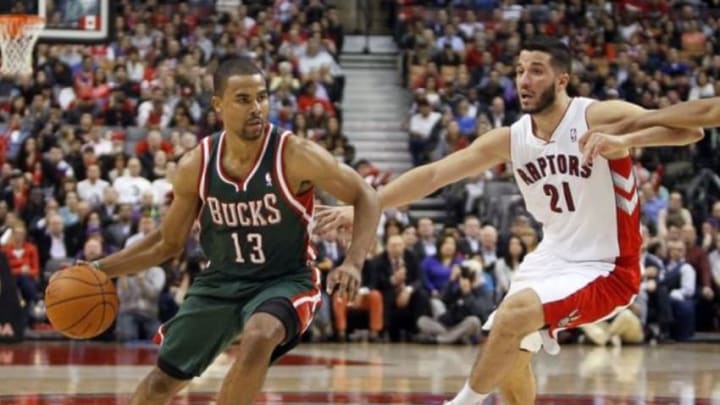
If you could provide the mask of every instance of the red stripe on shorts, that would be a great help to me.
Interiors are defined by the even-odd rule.
[[[604,277],[602,275],[574,293],[560,300],[550,302],[543,304],[545,319],[552,336],[559,329],[573,328],[585,324],[596,322],[610,316],[617,310],[631,304],[639,289],[640,264],[639,259],[634,263],[620,263],[625,261],[618,258],[614,270]]]

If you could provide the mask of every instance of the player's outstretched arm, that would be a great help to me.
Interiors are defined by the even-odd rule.
[[[430,164],[417,167],[405,173],[389,183],[379,191],[381,207],[385,209],[404,205],[428,195],[440,188],[461,179],[478,175],[493,167],[510,159],[510,129],[506,127],[494,129],[482,135],[469,146]],[[349,225],[353,220],[353,211],[348,207],[324,208],[317,216],[319,232],[339,226]]]
[[[634,131],[627,130],[630,126],[624,123],[646,115],[648,111],[641,107],[624,101],[614,100],[594,103],[588,110],[587,115],[589,130],[580,138],[579,147],[583,154],[583,164],[591,163],[593,158],[601,155],[609,159],[627,155],[629,148],[636,147],[669,146],[681,146],[696,142],[703,138],[703,131],[698,125],[686,128],[681,128],[659,125],[644,127]]]
[[[706,99],[689,101],[673,105],[662,109],[650,111],[641,115],[627,119],[627,125],[631,131],[638,130],[654,126],[660,126],[693,129],[699,127],[716,127],[720,126],[720,96]]]
[[[324,149],[316,144],[297,137],[290,137],[285,153],[286,170],[298,180],[311,182],[337,198],[352,205],[361,219],[353,229],[352,241],[346,256],[345,262],[330,274],[328,280],[328,290],[333,293],[336,288],[340,295],[347,295],[349,300],[353,300],[360,283],[360,271],[368,251],[375,239],[375,233],[379,219],[380,211],[379,202],[377,194],[356,172],[346,165],[338,163],[336,159]]]
[[[510,129],[506,127],[494,129],[482,135],[466,148],[451,154],[435,162],[412,169],[391,182],[379,192],[382,208],[388,208],[402,206],[423,198],[442,187],[467,177],[474,177],[486,171],[492,167],[510,159]]]
[[[106,257],[98,261],[98,268],[111,277],[135,273],[164,262],[182,251],[197,213],[199,201],[196,187],[200,169],[200,149],[197,148],[182,158],[178,166],[176,175],[173,181],[173,200],[165,215],[162,223],[159,228],[149,234],[140,241],[130,247]]]

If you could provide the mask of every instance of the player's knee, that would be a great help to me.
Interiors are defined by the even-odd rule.
[[[264,313],[259,313],[252,316],[245,327],[242,336],[243,345],[248,347],[249,350],[264,348],[274,349],[277,345],[281,344],[285,337],[286,333],[285,328],[281,321],[271,315]]]
[[[523,336],[530,332],[540,329],[543,325],[544,321],[544,317],[541,304],[534,292],[528,290],[528,292],[522,292],[507,298],[500,306],[497,313],[493,328],[504,334]]]

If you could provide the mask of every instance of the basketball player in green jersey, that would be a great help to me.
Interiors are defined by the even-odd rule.
[[[224,121],[224,132],[203,139],[199,146],[181,158],[173,184],[174,198],[159,229],[131,247],[92,264],[112,277],[137,272],[168,260],[181,252],[196,218],[201,226],[200,242],[208,260],[207,268],[196,277],[177,315],[159,330],[162,341],[157,365],[138,386],[132,401],[133,405],[166,404],[172,396],[205,370],[219,354],[240,335],[237,357],[222,385],[217,404],[252,404],[261,388],[269,365],[297,344],[301,334],[308,326],[321,300],[318,271],[310,266],[309,226],[313,213],[313,188],[317,186],[344,201],[350,202],[364,220],[355,225],[346,261],[329,275],[327,289],[352,300],[359,286],[360,270],[368,248],[372,245],[379,216],[379,204],[376,193],[351,168],[339,164],[324,148],[271,125],[267,120],[269,106],[266,80],[262,73],[249,59],[237,58],[221,63],[214,75],[215,94],[211,103]]]

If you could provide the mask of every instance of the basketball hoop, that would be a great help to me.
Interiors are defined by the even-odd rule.
[[[32,74],[32,64],[33,48],[37,40],[40,33],[45,25],[45,19],[36,15],[20,14],[13,14],[9,15],[0,15],[0,53],[2,57],[2,63],[0,66],[0,74],[9,75]]]

